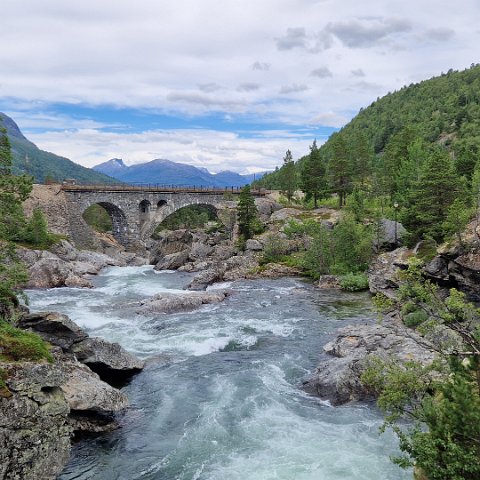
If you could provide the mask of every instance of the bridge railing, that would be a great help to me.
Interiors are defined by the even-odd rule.
[[[190,193],[213,194],[240,194],[243,187],[234,186],[228,187],[209,186],[197,185],[179,185],[169,184],[147,183],[117,184],[99,184],[85,185],[70,183],[65,183],[61,185],[61,189],[67,191],[104,191],[113,192],[142,191],[160,193]],[[264,189],[252,189],[251,192],[253,196],[265,196],[268,192]]]

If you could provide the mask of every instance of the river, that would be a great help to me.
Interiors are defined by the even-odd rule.
[[[392,480],[411,479],[411,472],[401,470],[390,462],[389,455],[397,453],[397,443],[392,434],[378,435],[382,417],[371,405],[359,404],[336,407],[302,392],[298,386],[320,360],[323,346],[340,326],[373,318],[370,300],[367,295],[320,291],[298,279],[241,281],[213,286],[232,289],[233,293],[221,304],[207,305],[193,312],[144,317],[136,315],[131,303],[162,291],[185,294],[182,288],[191,278],[188,274],[177,272],[156,272],[149,266],[106,269],[94,279],[95,289],[67,288],[28,292],[31,311],[54,310],[67,314],[92,335],[117,342],[131,352],[147,360],[147,367],[123,389],[132,404],[120,420],[122,427],[113,433],[81,441],[74,446],[71,460],[61,476],[60,480],[238,480]]]

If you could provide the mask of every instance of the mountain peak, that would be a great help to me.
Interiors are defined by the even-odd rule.
[[[8,137],[14,137],[23,140],[27,140],[25,136],[23,135],[15,121],[4,113],[0,112],[0,128],[2,127],[6,128]]]

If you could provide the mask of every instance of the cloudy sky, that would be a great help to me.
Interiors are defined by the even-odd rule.
[[[14,118],[28,138],[42,148],[67,157],[88,167],[118,156],[128,164],[163,158],[206,167],[213,172],[229,169],[244,173],[270,169],[281,163],[286,149],[291,149],[295,159],[305,154],[314,137],[320,143],[376,98],[407,85],[453,69],[462,69],[479,62],[480,28],[480,4],[479,0],[206,0],[84,0],[76,2],[61,0],[3,0],[1,10],[0,47],[0,110]]]

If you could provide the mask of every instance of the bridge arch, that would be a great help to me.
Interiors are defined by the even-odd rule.
[[[97,202],[93,202],[83,209],[81,213],[82,217],[86,210],[93,205],[98,205],[102,207],[108,214],[112,222],[112,234],[116,240],[122,244],[126,244],[128,233],[128,222],[127,217],[123,210],[113,203],[104,201],[99,201]]]

